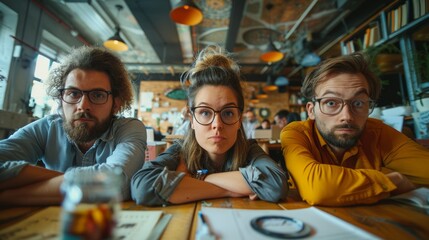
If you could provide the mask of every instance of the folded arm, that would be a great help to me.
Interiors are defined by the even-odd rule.
[[[57,205],[61,203],[62,197],[60,190],[60,186],[63,180],[63,176],[62,173],[35,166],[28,165],[23,167],[19,174],[16,176],[0,183],[0,202],[2,206],[48,205],[56,204]]]
[[[247,185],[243,187],[248,191],[243,191],[238,187],[230,187],[226,188],[220,187],[209,182],[200,180],[187,176],[185,176],[176,187],[173,192],[170,196],[168,200],[171,203],[176,204],[190,202],[199,200],[216,198],[227,197],[243,197],[252,194]],[[218,174],[210,174],[206,178],[211,178],[212,180],[219,177],[213,176]],[[242,178],[241,173],[239,177]]]
[[[143,168],[134,175],[131,183],[132,197],[138,204],[153,205],[158,205],[174,203],[182,203],[205,199],[225,197],[242,197],[247,196],[251,199],[259,198],[267,201],[276,202],[286,197],[288,191],[287,176],[285,172],[274,161],[268,157],[262,149],[255,143],[257,147],[252,147],[249,153],[250,158],[248,165],[236,171],[218,173],[214,173],[207,175],[204,181],[192,178],[187,172],[187,168],[177,154],[180,150],[180,146],[176,145],[171,146],[167,151],[163,153],[154,161],[146,162]]]

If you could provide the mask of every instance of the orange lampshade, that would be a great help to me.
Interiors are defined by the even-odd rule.
[[[259,99],[264,99],[268,98],[268,96],[263,90],[262,85],[261,87],[260,85],[259,90],[256,96],[258,100]]]
[[[274,45],[272,41],[270,41],[267,49],[260,57],[261,60],[265,62],[270,63],[276,62],[282,60],[284,56],[284,54],[277,49]]]
[[[269,92],[276,91],[278,90],[278,86],[274,85],[265,85],[263,88],[264,92]]]
[[[266,84],[263,88],[263,91],[266,92],[271,92],[276,91],[278,90],[278,86],[275,85],[273,80],[271,76],[272,75],[268,75]]]
[[[250,99],[250,103],[252,104],[256,104],[259,103],[259,98],[258,100],[255,96],[255,98]]]
[[[191,26],[199,24],[202,21],[203,17],[202,11],[192,2],[194,1],[180,1],[170,12],[170,16],[173,21],[177,23],[186,25]]]
[[[110,38],[103,43],[104,47],[105,47],[111,50],[120,52],[122,51],[126,51],[128,50],[128,46],[125,42],[120,36],[119,34],[120,32],[120,28],[117,28],[116,33]]]

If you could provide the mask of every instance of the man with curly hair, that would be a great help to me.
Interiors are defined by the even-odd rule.
[[[58,113],[44,117],[20,129],[7,139],[0,141],[0,202],[2,206],[21,205],[42,205],[59,204],[62,200],[60,186],[64,179],[65,174],[90,174],[98,171],[113,170],[120,173],[122,178],[122,191],[123,199],[128,199],[130,195],[129,187],[131,178],[136,171],[142,167],[145,158],[146,138],[146,130],[142,122],[136,119],[120,117],[120,113],[130,109],[133,99],[132,85],[122,62],[116,56],[104,49],[84,46],[76,49],[66,58],[58,68],[51,72],[46,82],[48,95],[56,99],[59,104]],[[42,162],[43,167],[36,166],[37,162]]]

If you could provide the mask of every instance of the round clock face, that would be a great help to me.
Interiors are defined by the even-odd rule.
[[[270,110],[267,108],[261,108],[259,112],[260,116],[264,118],[265,118],[269,117],[270,113]]]

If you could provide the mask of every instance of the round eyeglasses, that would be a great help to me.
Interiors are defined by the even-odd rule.
[[[101,90],[96,90],[84,91],[79,89],[71,88],[68,88],[64,89],[60,89],[60,95],[62,100],[67,103],[72,104],[76,104],[80,102],[85,93],[88,97],[91,103],[100,105],[106,103],[108,99],[108,96],[113,93],[111,91]]]
[[[357,99],[345,100],[340,98],[334,97],[325,97],[321,98],[313,98],[312,101],[314,103],[319,102],[319,108],[321,112],[327,115],[335,115],[340,113],[345,105],[348,104],[351,110],[354,114],[361,115],[367,115],[371,114],[374,109],[375,105],[375,101],[371,100]]]
[[[202,125],[209,125],[214,121],[216,113],[220,113],[220,117],[222,122],[227,125],[232,125],[236,123],[240,120],[242,110],[238,107],[226,107],[220,110],[221,111],[216,111],[213,109],[209,107],[203,106],[199,106],[201,107],[195,107],[191,108],[191,111],[193,116],[198,123]]]

